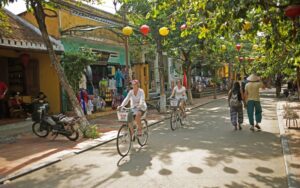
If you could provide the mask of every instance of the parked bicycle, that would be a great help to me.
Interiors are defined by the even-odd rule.
[[[180,125],[183,126],[184,124],[184,122],[186,118],[186,114],[185,109],[183,112],[179,107],[181,100],[180,98],[180,100],[173,98],[172,99],[168,99],[170,100],[171,116],[170,122],[171,128],[174,131],[178,126],[177,127],[177,122],[180,122]]]
[[[137,136],[137,126],[135,121],[134,120],[133,109],[131,108],[127,108],[123,107],[117,111],[118,121],[122,122],[122,126],[119,128],[117,136],[117,150],[119,154],[123,157],[127,155],[129,152],[131,148],[132,142],[136,139],[141,147],[142,147],[147,144],[148,136],[148,124],[146,118],[145,119],[147,111],[144,114],[141,118],[142,128],[142,135]]]
[[[38,103],[34,105],[37,105],[36,109],[32,115],[32,119],[34,122],[32,126],[32,129],[33,133],[39,137],[47,137],[50,132],[51,132],[54,137],[53,139],[54,139],[60,134],[67,137],[70,141],[75,141],[79,138],[79,134],[78,130],[74,127],[77,122],[81,118],[77,117],[68,117],[62,114],[55,115],[49,116],[51,115],[48,115],[49,104],[47,103]]]

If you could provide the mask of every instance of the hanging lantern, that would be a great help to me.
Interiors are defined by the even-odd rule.
[[[26,67],[27,67],[29,63],[30,58],[29,54],[23,53],[25,54],[21,54],[20,57],[21,62],[25,68]]]
[[[159,34],[162,36],[167,36],[169,33],[169,29],[167,27],[163,27],[159,29]]]
[[[186,29],[187,29],[187,25],[186,24],[182,24],[180,27],[181,32],[182,31]]]
[[[243,28],[246,32],[247,31],[251,28],[251,22],[247,21],[246,20],[243,26]]]
[[[145,36],[149,33],[150,29],[148,25],[142,25],[140,28],[140,32]]]
[[[255,60],[255,58],[251,57],[249,58],[249,62],[251,62]]]
[[[237,43],[236,48],[238,51],[241,49],[241,45],[239,44],[238,45]]]
[[[243,61],[245,59],[243,57],[239,57],[239,61]]]
[[[256,44],[254,44],[252,48],[253,50],[257,50],[258,49],[258,45]]]
[[[295,19],[295,17],[300,16],[300,5],[290,5],[292,6],[288,6],[284,11],[285,11],[285,15],[288,17],[293,18],[291,19]]]
[[[226,45],[222,45],[221,47],[222,51],[226,51]]]
[[[122,29],[122,32],[125,36],[129,36],[133,33],[133,29],[131,27],[127,26]]]

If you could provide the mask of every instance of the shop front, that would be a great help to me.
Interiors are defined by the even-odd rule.
[[[88,95],[86,98],[92,100],[99,97],[101,101],[105,101],[105,105],[114,107],[114,98],[123,94],[123,92],[126,88],[124,81],[128,75],[126,75],[125,70],[125,51],[123,46],[110,45],[101,43],[99,43],[96,41],[89,40],[76,37],[66,37],[61,39],[66,51],[72,52],[76,52],[80,53],[83,48],[87,49],[91,49],[99,58],[97,62],[89,66],[89,70],[85,76],[84,80],[85,84],[79,86],[80,91],[85,90]],[[64,110],[67,110],[67,102],[68,101],[64,100]],[[92,113],[87,110],[87,114]],[[97,111],[94,107],[93,112]]]
[[[10,33],[0,29],[1,34],[0,47],[0,68],[1,72],[0,77],[0,81],[4,83],[8,89],[6,94],[1,103],[1,119],[14,118],[24,118],[28,117],[29,113],[32,109],[32,104],[35,97],[38,96],[39,92],[43,92],[47,97],[50,107],[50,112],[57,113],[61,111],[60,93],[59,80],[51,64],[47,51],[40,34],[36,32],[36,28],[24,20],[10,13],[5,11],[8,17],[12,29]],[[50,39],[52,40],[55,51],[60,53],[63,51],[63,47],[59,42],[54,39]]]

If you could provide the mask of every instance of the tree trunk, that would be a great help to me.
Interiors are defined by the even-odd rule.
[[[32,0],[30,2],[34,11],[34,14],[40,29],[42,36],[44,42],[45,42],[49,55],[52,64],[58,76],[60,83],[67,93],[73,108],[75,112],[80,118],[81,130],[85,131],[85,130],[89,124],[75,95],[73,90],[70,85],[65,75],[62,67],[57,58],[48,34],[45,23],[45,14],[43,10],[43,7],[40,1]]]
[[[158,67],[159,65],[158,71],[159,69],[160,86],[160,112],[166,112],[166,101],[164,81],[164,69],[163,58],[163,54],[161,40],[158,40],[157,43],[158,62]]]
[[[298,95],[298,99],[299,101],[300,91],[300,69],[298,66],[296,70],[297,70],[297,89]]]
[[[188,100],[188,104],[192,105],[193,104],[193,100],[191,88],[192,88],[191,85],[191,62],[189,61],[186,62],[187,67],[186,71],[187,81],[187,92]]]

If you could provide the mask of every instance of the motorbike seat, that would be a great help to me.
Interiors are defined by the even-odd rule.
[[[54,115],[50,116],[52,117],[54,121],[59,121],[65,117],[67,117],[65,115],[61,114],[56,114],[58,115]]]
[[[65,123],[69,123],[73,121],[74,119],[74,117],[65,117],[61,119],[60,118],[60,122]]]

